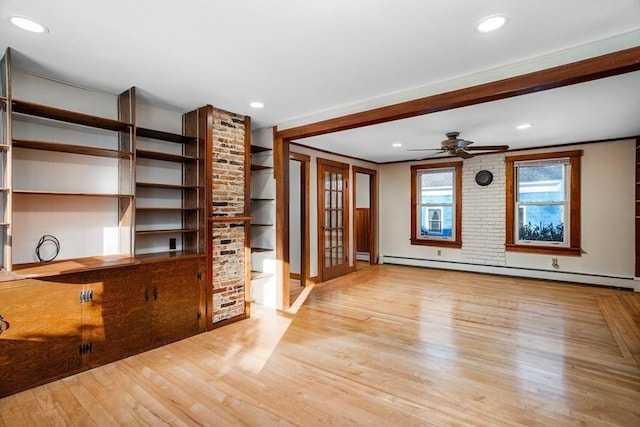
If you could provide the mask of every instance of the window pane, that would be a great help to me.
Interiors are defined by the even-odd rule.
[[[518,240],[560,242],[564,241],[564,205],[520,205],[518,208],[519,219],[518,224]]]
[[[518,200],[521,202],[558,202],[565,201],[565,164],[548,164],[546,165],[518,166]]]
[[[448,171],[426,172],[421,173],[421,203],[453,203],[453,189],[454,173],[453,171],[447,170]]]
[[[420,237],[451,237],[453,230],[453,206],[423,206],[421,209],[421,218]]]

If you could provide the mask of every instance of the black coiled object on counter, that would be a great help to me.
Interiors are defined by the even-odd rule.
[[[55,259],[59,253],[60,249],[60,244],[58,240],[55,236],[51,235],[43,235],[40,239],[36,247],[36,255],[40,262],[49,262]],[[47,259],[43,259],[40,252],[42,246],[46,243],[52,243],[55,247],[55,253],[51,257]]]

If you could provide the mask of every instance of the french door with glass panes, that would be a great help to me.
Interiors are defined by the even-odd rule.
[[[348,257],[348,223],[349,202],[348,188],[349,165],[324,159],[318,159],[318,206],[319,240],[319,272],[323,281],[346,274],[349,270]]]

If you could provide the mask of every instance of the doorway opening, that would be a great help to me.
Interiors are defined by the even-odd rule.
[[[289,301],[292,306],[303,292],[309,279],[310,262],[309,257],[309,190],[310,156],[290,152],[289,157],[289,275]]]
[[[376,191],[377,171],[369,169],[353,166],[352,169],[354,186],[353,184],[354,228],[354,251],[353,258],[356,269],[362,268],[372,264],[376,264],[378,256],[377,249],[377,214]]]

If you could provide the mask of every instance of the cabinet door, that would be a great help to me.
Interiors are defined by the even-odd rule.
[[[41,384],[82,369],[82,358],[79,351],[82,340],[82,304],[80,300],[80,292],[83,288],[83,278],[75,276],[71,277],[60,276],[50,280],[35,280],[29,279],[0,284],[0,314],[4,319],[0,336],[0,397],[36,385]]]
[[[149,270],[150,284],[153,299],[152,322],[153,341],[157,344],[179,340],[198,333],[200,329],[200,299],[201,281],[198,276],[201,264],[198,259],[187,259],[167,262],[162,262],[146,265]]]
[[[148,288],[148,283],[136,267],[130,267],[94,272],[87,276],[86,289],[92,291],[92,299],[85,306],[84,326],[85,334],[85,343],[91,343],[91,352],[88,359],[89,367],[93,367],[126,357],[146,349],[151,345],[151,294]]]

